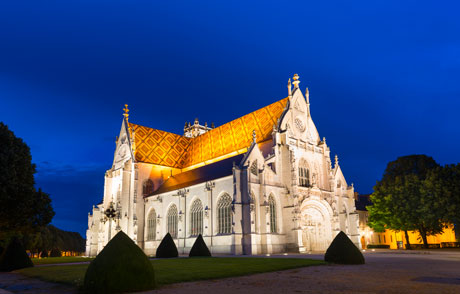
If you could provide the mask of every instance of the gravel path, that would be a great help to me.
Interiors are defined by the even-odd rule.
[[[286,293],[427,293],[451,293],[460,294],[460,251],[431,251],[427,252],[419,251],[379,251],[379,252],[365,252],[366,265],[348,266],[340,265],[318,266],[241,277],[176,284],[163,287],[154,291],[142,292],[155,294],[184,293],[234,294],[239,293],[255,294]],[[0,294],[21,293],[27,294],[32,293],[78,293],[74,288],[64,285],[45,282],[32,278],[28,278],[16,273],[0,273]],[[322,255],[291,255],[287,256],[273,256],[278,258],[295,257],[322,259]]]
[[[46,282],[33,278],[26,277],[20,274],[12,272],[13,273],[0,273],[0,294],[8,294],[12,293],[31,294],[39,293],[48,294],[73,293],[77,294],[77,290],[75,288],[65,285]]]
[[[202,293],[206,292],[222,294],[247,293],[255,294],[286,293],[430,293],[460,293],[460,252],[449,254],[439,253],[419,254],[365,253],[366,264],[355,266],[336,265],[311,267],[235,278],[230,278],[219,280],[184,283],[167,286],[157,290],[143,293],[167,294],[172,293]],[[322,258],[322,256],[310,256],[312,258]]]

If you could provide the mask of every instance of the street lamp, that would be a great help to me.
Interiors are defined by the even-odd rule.
[[[113,202],[110,202],[109,206],[104,212],[104,214],[109,221],[109,232],[108,239],[110,242],[111,238],[111,228],[112,220],[116,218],[118,218],[118,220],[120,216],[120,212],[119,209],[115,209],[113,205]],[[121,229],[118,224],[115,230],[119,230]]]

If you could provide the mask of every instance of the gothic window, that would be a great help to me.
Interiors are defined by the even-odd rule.
[[[309,187],[310,185],[310,172],[308,168],[300,166],[298,170],[299,170],[299,185],[303,187]]]
[[[156,213],[154,209],[152,209],[148,216],[147,221],[147,241],[152,241],[156,239]]]
[[[252,164],[250,168],[251,173],[257,176],[258,174],[257,160],[255,160]]]
[[[231,232],[231,226],[232,218],[231,214],[232,208],[231,210],[232,199],[230,195],[226,194],[223,194],[225,195],[221,196],[217,204],[217,209],[218,209],[217,213],[218,223],[218,233],[221,234],[230,234]]]
[[[271,195],[270,195],[268,200],[270,217],[270,233],[277,233],[277,228],[276,209],[276,205],[274,197]]]
[[[257,210],[258,208],[256,198],[253,192],[251,192],[250,199],[250,208],[252,213],[253,211],[253,217],[252,222],[255,226],[255,231],[258,231],[258,227]]]
[[[190,232],[191,236],[196,236],[203,233],[203,207],[201,201],[197,198],[192,204],[190,210],[190,220],[191,218],[190,225]]]
[[[143,196],[145,197],[153,193],[154,191],[154,184],[152,180],[148,179],[143,182]]]
[[[170,233],[173,238],[177,238],[178,228],[178,213],[176,205],[172,204],[168,210],[167,217],[167,231]]]

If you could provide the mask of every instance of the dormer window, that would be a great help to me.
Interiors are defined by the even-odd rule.
[[[252,174],[257,176],[258,174],[257,160],[253,162],[250,168],[250,170]]]
[[[143,186],[143,196],[145,197],[151,195],[154,191],[154,184],[152,180],[150,179],[148,179],[144,181]]]

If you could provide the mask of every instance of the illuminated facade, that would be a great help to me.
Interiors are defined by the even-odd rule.
[[[171,233],[180,253],[188,253],[197,235],[202,234],[211,252],[227,254],[260,254],[289,252],[324,251],[338,232],[342,229],[359,247],[358,216],[355,207],[353,187],[348,185],[339,166],[337,156],[332,167],[329,148],[325,139],[321,140],[311,117],[308,88],[304,96],[299,88],[298,75],[294,75],[293,82],[288,82],[288,97],[218,127],[186,123],[183,136],[130,123],[126,107],[112,167],[106,172],[103,202],[95,206],[88,218],[87,243],[87,255],[95,256],[119,230],[123,230],[149,255],[154,255],[157,247],[166,233]]]

